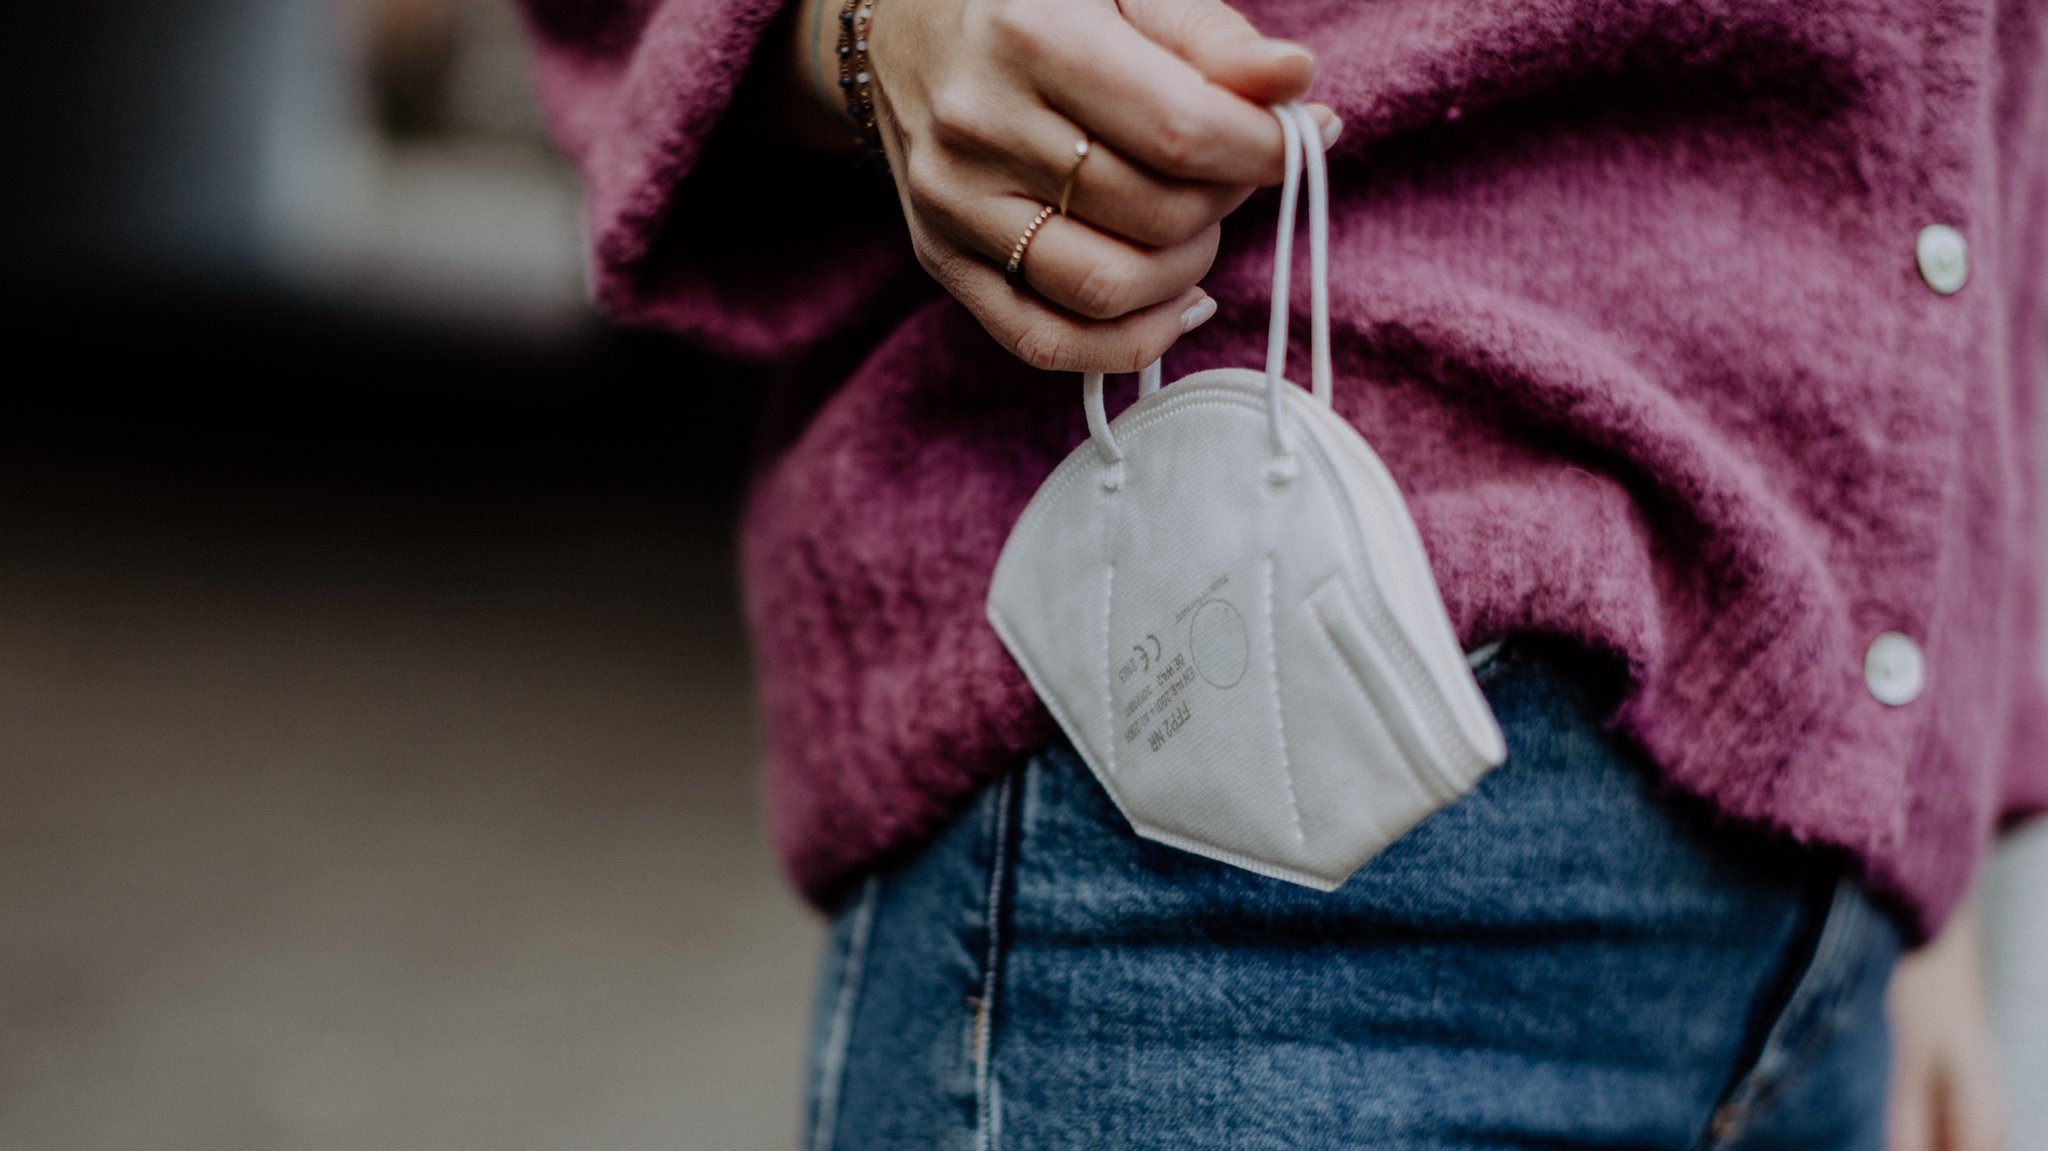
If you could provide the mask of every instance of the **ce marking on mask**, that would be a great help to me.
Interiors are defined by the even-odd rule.
[[[1222,574],[1177,609],[1166,626],[1145,634],[1113,671],[1114,691],[1123,744],[1158,752],[1192,721],[1198,700],[1194,691],[1198,682],[1219,690],[1233,689],[1244,677],[1249,661],[1249,633],[1242,614],[1225,594],[1231,578]]]

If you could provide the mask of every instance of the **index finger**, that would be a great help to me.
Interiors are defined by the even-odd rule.
[[[1192,65],[1140,33],[1114,9],[1103,4],[1036,6],[1029,16],[1034,50],[1026,70],[1045,102],[1125,157],[1168,177],[1234,185],[1279,183],[1283,173],[1282,129],[1270,111],[1206,80]]]

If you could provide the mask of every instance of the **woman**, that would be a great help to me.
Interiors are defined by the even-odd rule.
[[[782,367],[742,546],[768,733],[770,798],[783,859],[807,895],[838,913],[821,984],[811,1090],[812,1147],[1168,1147],[1550,1145],[1873,1147],[1997,1145],[1966,891],[1995,830],[2048,804],[2048,703],[2038,670],[2034,428],[2048,151],[2048,20],[2030,0],[1350,3],[1105,0],[660,0],[608,5],[528,0],[553,126],[587,174],[597,296],[610,309]],[[1280,175],[1280,130],[1263,105],[1308,96],[1331,150],[1338,408],[1381,452],[1406,493],[1449,608],[1509,740],[1509,762],[1325,896],[1136,839],[1073,755],[982,617],[990,568],[1023,503],[1083,434],[1070,371],[1128,371],[1171,349],[1171,371],[1258,362],[1272,211],[1233,212]],[[866,137],[887,163],[861,166],[843,146]],[[1883,998],[1890,982],[1897,1053],[1888,1060]]]

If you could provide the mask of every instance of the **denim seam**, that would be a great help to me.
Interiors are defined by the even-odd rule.
[[[986,906],[987,945],[980,1002],[977,1008],[980,1018],[975,1030],[974,1073],[976,1100],[976,1128],[974,1140],[975,1151],[998,1151],[1000,1144],[1000,1112],[999,1091],[992,1068],[991,1054],[997,1015],[997,1003],[1003,942],[1002,919],[1012,825],[1011,810],[1016,772],[1005,774],[997,787],[991,842],[990,871]]]
[[[1714,1119],[1698,1145],[1704,1151],[1738,1146],[1753,1117],[1767,1108],[1783,1084],[1803,1069],[1833,1028],[1821,1022],[1838,1014],[1839,1001],[1846,992],[1853,973],[1846,968],[1868,926],[1858,898],[1855,878],[1845,874],[1837,880],[1818,939],[1801,975],[1767,1031],[1763,1046],[1752,1064],[1715,1107],[1713,1116],[1732,1115],[1727,1131],[1716,1130]]]
[[[846,954],[843,959],[832,1021],[820,1065],[817,1106],[810,1145],[811,1151],[830,1151],[836,1139],[837,1116],[851,1036],[851,1019],[857,1002],[881,881],[878,875],[871,875],[863,884],[851,924]]]
[[[1797,1021],[1801,1032],[1797,1043],[1782,1051],[1773,1066],[1771,1076],[1762,1084],[1752,1104],[1757,1110],[1768,1106],[1785,1083],[1805,1069],[1816,1054],[1841,1026],[1845,1003],[1853,989],[1860,947],[1871,925],[1866,909],[1853,901],[1853,880],[1844,879],[1838,891],[1839,909],[1846,921],[1832,942],[1824,936],[1820,946],[1828,951],[1824,960],[1828,977],[1807,1001]]]

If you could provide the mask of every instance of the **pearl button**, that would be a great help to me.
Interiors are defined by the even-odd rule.
[[[1900,707],[1913,702],[1924,690],[1926,679],[1925,661],[1920,648],[1910,637],[1897,632],[1886,632],[1876,637],[1867,648],[1864,664],[1864,676],[1867,688],[1875,699],[1889,706]]]
[[[1967,244],[1962,234],[1956,229],[1946,224],[1932,224],[1922,229],[1917,236],[1915,253],[1919,271],[1928,286],[1938,293],[1948,295],[1958,292],[1967,282],[1969,272]]]

